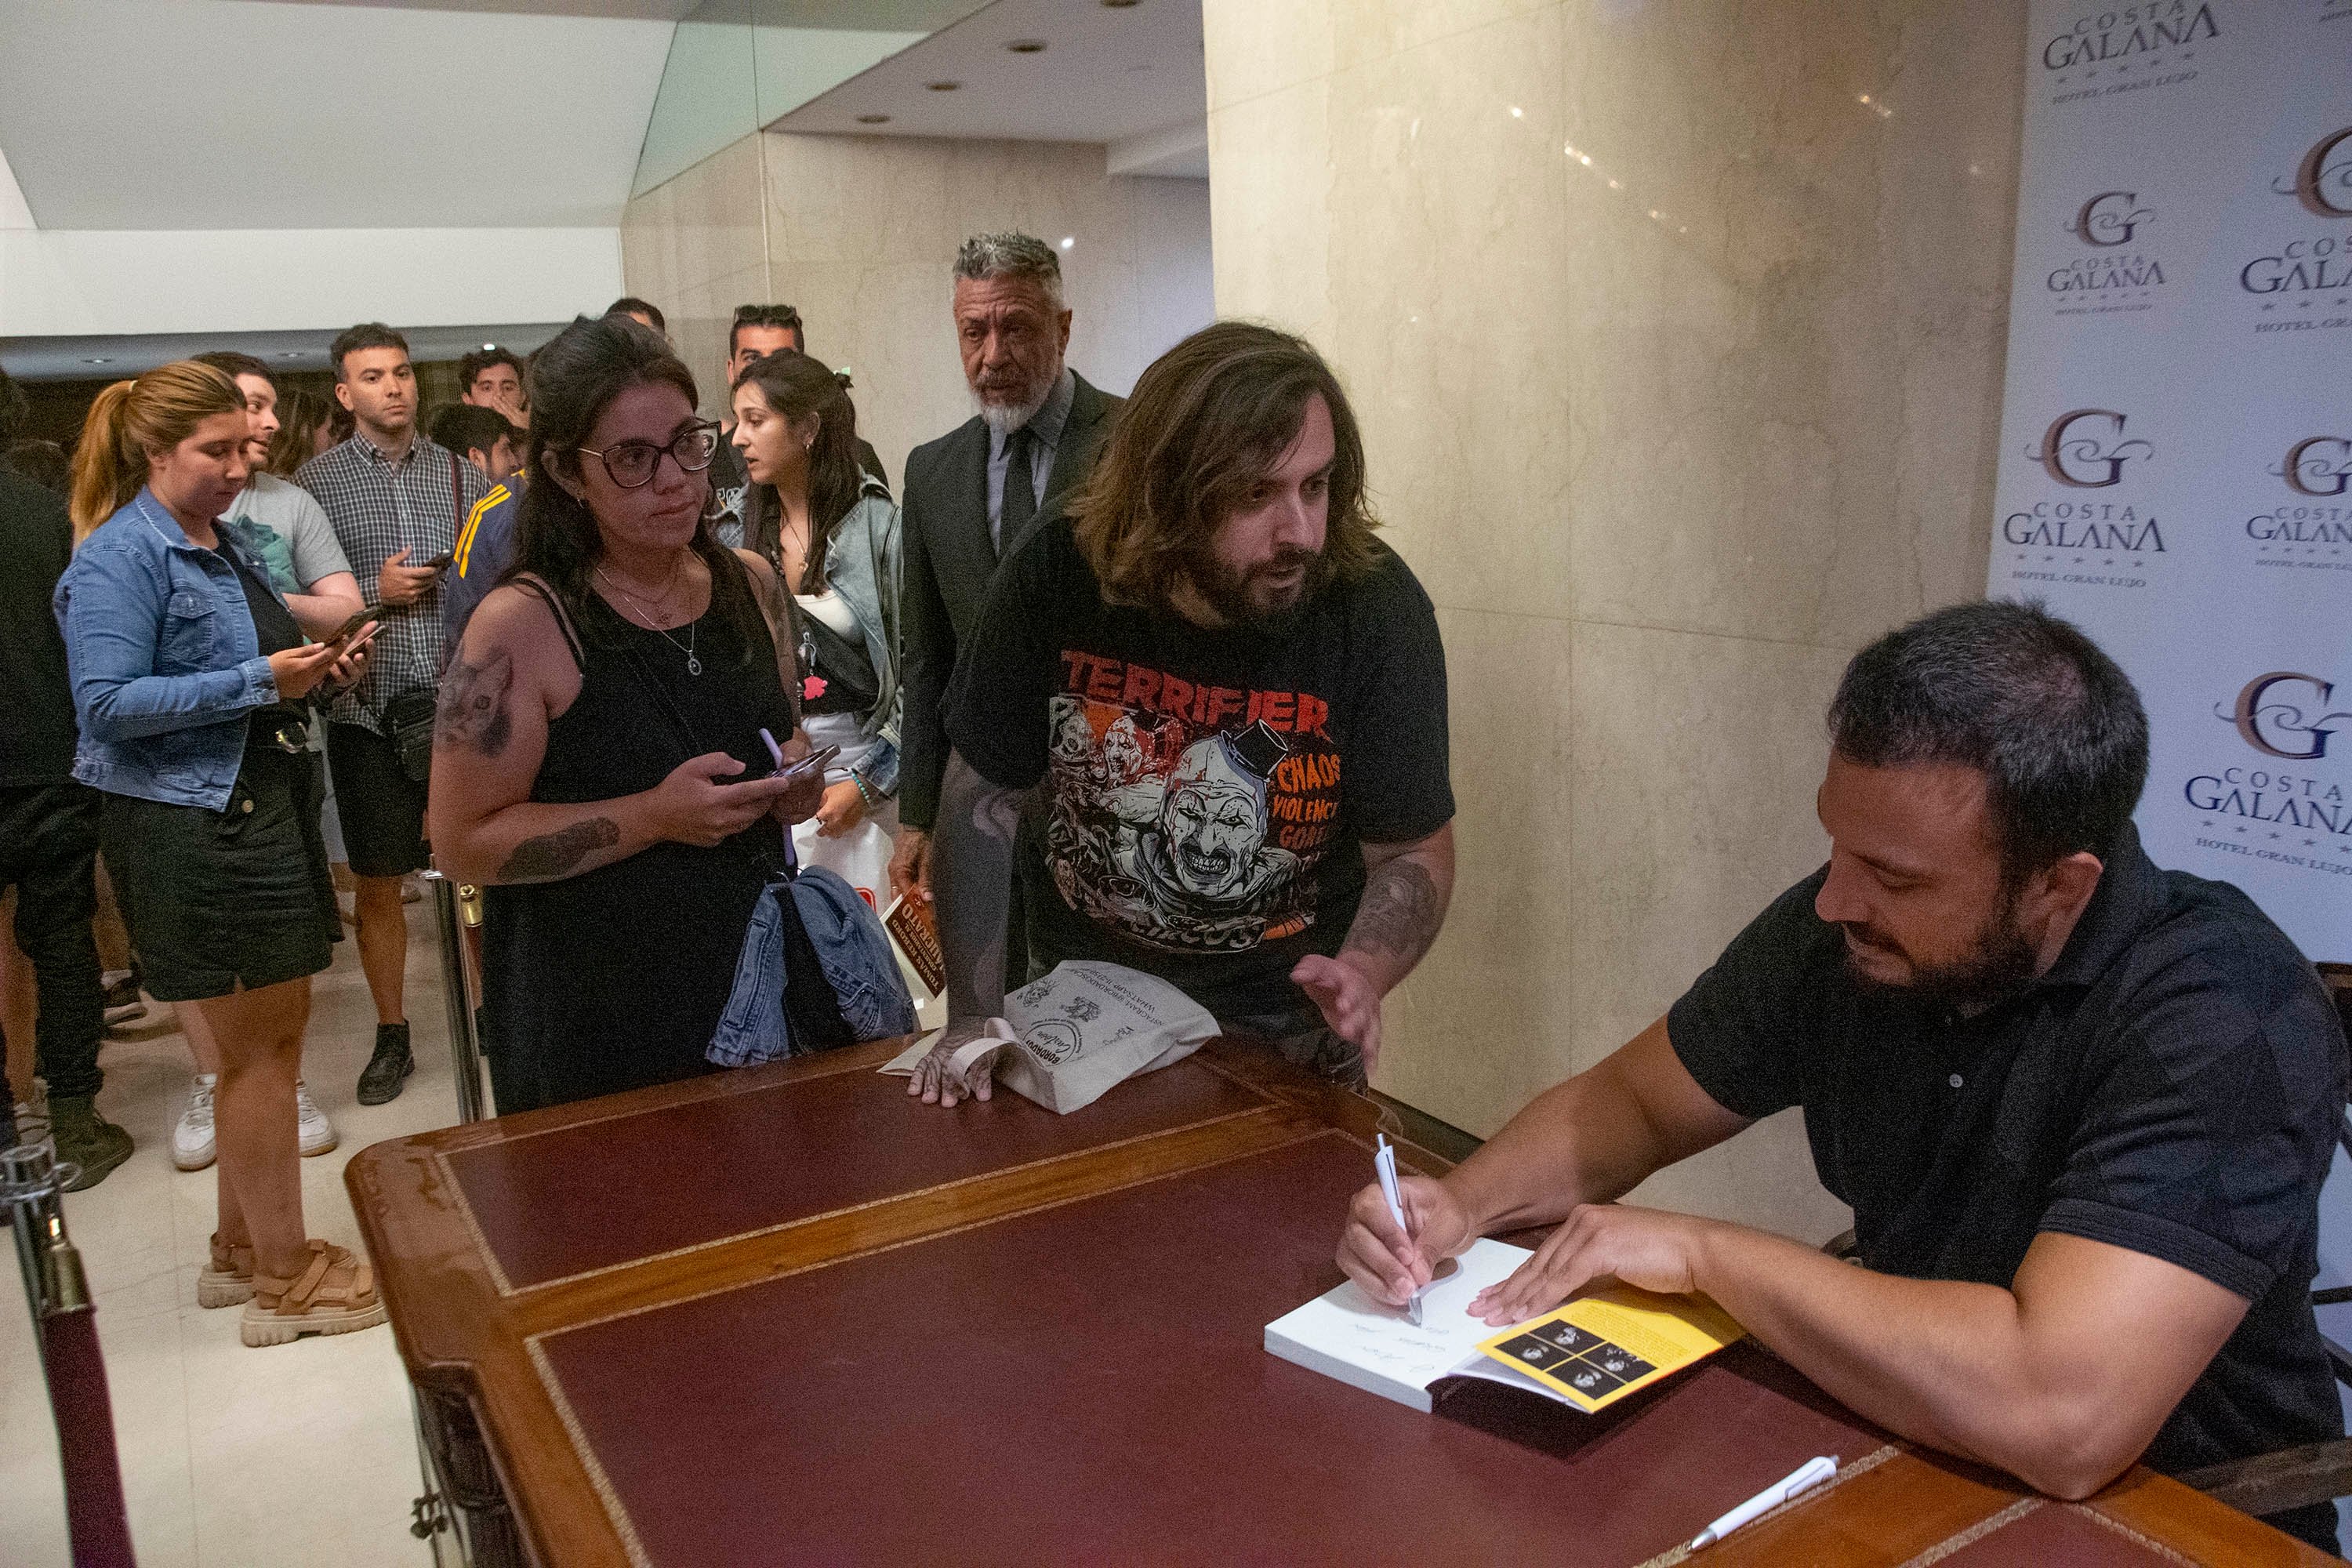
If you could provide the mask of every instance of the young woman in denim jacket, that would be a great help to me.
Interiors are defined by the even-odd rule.
[[[760,510],[774,536],[749,542],[769,557],[795,595],[802,659],[803,725],[814,745],[842,748],[827,769],[824,799],[809,833],[798,835],[804,861],[850,874],[851,865],[827,851],[870,820],[887,839],[896,832],[900,700],[898,668],[901,517],[887,489],[860,468],[855,411],[841,378],[803,353],[783,349],[747,366],[734,391],[735,444],[743,453],[751,481],[772,489],[774,504]]]
[[[55,591],[80,730],[74,775],[105,793],[100,837],[150,990],[160,1000],[194,1005],[218,1039],[223,1067],[217,1092],[218,1227],[197,1291],[202,1306],[246,1305],[240,1336],[250,1346],[370,1327],[383,1318],[370,1268],[344,1249],[305,1237],[296,1136],[296,1086],[312,974],[327,967],[341,928],[318,826],[319,767],[307,747],[307,698],[322,686],[358,679],[371,627],[334,643],[308,645],[266,572],[218,523],[247,479],[250,420],[236,384],[215,368],[184,360],[105,389],[93,405],[76,455],[71,505],[78,551]]]

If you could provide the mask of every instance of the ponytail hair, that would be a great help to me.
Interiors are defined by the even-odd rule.
[[[233,379],[218,369],[188,359],[167,363],[135,378],[113,383],[101,391],[86,418],[72,462],[68,508],[77,545],[138,494],[147,482],[150,450],[168,450],[188,438],[204,419],[221,414],[245,414],[247,402]]]

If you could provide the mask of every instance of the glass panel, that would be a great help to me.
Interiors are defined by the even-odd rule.
[[[987,0],[707,0],[676,26],[632,188],[633,196],[649,189],[980,7]]]

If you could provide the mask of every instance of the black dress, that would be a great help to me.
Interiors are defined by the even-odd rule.
[[[766,880],[783,866],[782,828],[770,816],[713,848],[660,842],[629,858],[562,880],[488,888],[482,969],[492,1079],[500,1114],[675,1081],[711,1070],[703,1055],[725,1007],[750,916]],[[689,757],[723,750],[745,763],[747,776],[762,776],[773,766],[758,732],[762,726],[782,740],[793,725],[772,645],[740,562],[723,551],[714,564],[711,605],[697,622],[662,633],[634,626],[592,594],[576,627],[533,579],[516,584],[549,601],[583,677],[578,699],[551,725],[530,800],[565,805],[608,800],[651,789]],[[687,647],[702,668],[688,673]]]

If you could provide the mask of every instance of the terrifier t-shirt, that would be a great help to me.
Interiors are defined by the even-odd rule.
[[[1020,836],[1034,968],[1073,958],[1108,960],[1162,976],[1221,1017],[1275,1012],[1301,1005],[1288,971],[1307,953],[1336,953],[1345,939],[1365,882],[1360,843],[1411,843],[1452,819],[1444,654],[1431,602],[1402,561],[1383,547],[1363,578],[1328,584],[1286,632],[1200,628],[1167,612],[1107,605],[1065,519],[1047,523],[1002,568],[946,700],[945,727],[957,752],[987,781],[1007,789],[1045,783],[1044,811]]]

